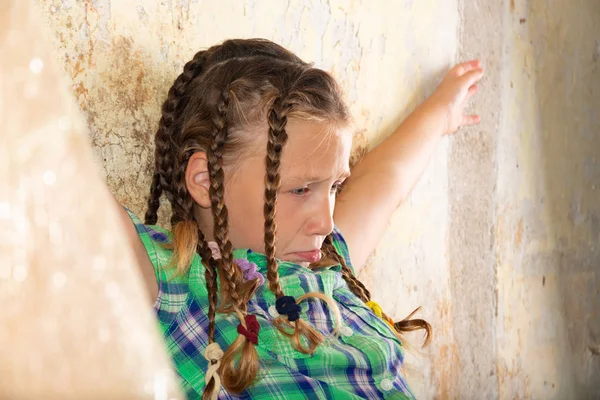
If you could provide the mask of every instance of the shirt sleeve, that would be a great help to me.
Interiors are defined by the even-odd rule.
[[[137,234],[142,242],[152,264],[153,265],[157,282],[161,282],[161,268],[167,265],[170,261],[172,252],[164,248],[165,244],[169,243],[170,239],[168,231],[162,229],[155,226],[149,226],[144,224],[133,212],[126,208],[125,208],[132,222],[135,226]]]

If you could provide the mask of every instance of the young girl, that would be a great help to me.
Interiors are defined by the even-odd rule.
[[[168,349],[189,398],[219,399],[326,399],[378,398],[401,399],[413,397],[402,373],[403,351],[400,332],[424,329],[428,343],[431,329],[427,321],[407,319],[394,323],[370,297],[370,292],[356,277],[383,232],[391,214],[411,190],[424,169],[439,138],[465,124],[477,123],[477,116],[462,116],[463,107],[483,73],[476,61],[455,66],[437,90],[391,137],[370,153],[349,173],[351,145],[350,117],[334,78],[267,40],[230,40],[195,55],[170,89],[155,138],[155,170],[144,224],[130,212],[124,216],[135,222],[129,229]],[[160,198],[164,193],[172,208],[170,232],[156,226]]]

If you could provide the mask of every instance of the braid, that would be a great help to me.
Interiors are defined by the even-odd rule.
[[[255,291],[257,287],[256,281],[252,282],[244,282],[241,271],[233,261],[232,245],[229,239],[228,224],[228,211],[224,201],[223,149],[227,140],[228,132],[227,116],[229,107],[229,88],[225,88],[220,94],[215,113],[212,119],[214,130],[210,150],[207,155],[210,180],[210,193],[214,223],[214,236],[220,250],[219,269],[223,274],[221,294],[221,309],[226,312],[233,311],[238,317],[241,326],[246,327],[245,317],[247,307],[246,302]],[[240,333],[233,343],[226,350],[221,361],[220,372],[222,383],[229,393],[241,394],[255,379],[259,369],[258,354],[255,345]],[[204,393],[212,393],[212,387],[207,386]]]
[[[210,343],[214,342],[215,325],[214,321],[218,299],[217,270],[217,261],[213,258],[211,249],[210,249],[202,231],[198,227],[198,244],[197,251],[201,256],[205,269],[205,273],[206,285],[208,293],[209,307],[209,311],[208,315],[209,319],[209,333],[208,338]]]
[[[158,210],[160,206],[160,198],[162,194],[163,190],[162,186],[160,182],[161,176],[159,172],[155,171],[153,176],[151,185],[150,190],[150,195],[148,201],[148,207],[145,216],[145,225],[156,225],[158,218]]]
[[[173,226],[178,222],[183,220],[194,219],[193,208],[194,201],[188,191],[185,180],[185,174],[188,162],[192,154],[192,152],[182,153],[180,159],[178,159],[172,173],[172,183],[171,190],[167,193],[172,206],[171,225]]]
[[[173,157],[176,152],[171,141],[172,131],[173,125],[179,111],[181,99],[185,93],[189,83],[202,72],[206,51],[201,51],[196,53],[192,60],[185,64],[183,73],[178,76],[169,91],[167,98],[163,104],[162,109],[162,115],[160,120],[158,129],[155,135],[155,170],[152,181],[148,203],[148,207],[145,217],[145,223],[149,225],[156,224],[158,216],[157,214],[160,206],[160,198],[163,192],[170,192],[172,183],[171,176],[173,169]]]
[[[267,279],[270,289],[279,300],[284,294],[280,285],[278,271],[278,264],[275,257],[276,249],[275,239],[277,230],[275,221],[277,193],[281,185],[279,169],[282,149],[288,138],[285,128],[287,123],[287,115],[292,107],[283,101],[281,96],[274,100],[272,107],[269,111],[267,116],[269,128],[266,163],[265,194],[264,214],[265,218],[265,254],[267,258]],[[324,340],[323,335],[307,323],[301,319],[290,322],[285,316],[278,316],[273,323],[281,333],[291,338],[291,343],[296,350],[306,354],[312,354]],[[339,318],[339,311],[336,304],[330,299],[320,293],[308,293],[296,300],[296,304],[310,297],[315,297],[327,302]],[[291,334],[287,329],[290,325],[295,329]],[[302,335],[307,343],[303,344]]]
[[[344,257],[340,255],[334,247],[332,235],[326,236],[323,244],[322,249],[326,257],[339,263],[342,267],[342,276],[347,283],[351,291],[365,303],[371,300],[371,293],[354,275],[346,263]]]
[[[217,263],[208,244],[202,231],[194,220],[192,213],[193,202],[189,202],[187,218],[176,222],[173,228],[175,234],[175,238],[181,240],[184,238],[188,238],[187,242],[192,243],[195,247],[193,251],[192,257],[197,253],[200,257],[205,268],[206,288],[207,286],[209,305],[209,342],[213,341],[215,329],[214,320],[218,299],[217,284]],[[178,251],[177,246],[174,251]],[[188,264],[192,262],[190,259]]]
[[[339,263],[342,267],[342,276],[351,291],[365,303],[369,302],[371,299],[370,291],[358,279],[347,265],[343,257],[338,252],[333,245],[333,239],[330,233],[325,239],[322,249],[325,254],[325,256]],[[414,314],[420,310],[420,306],[408,316],[402,320],[393,324],[395,330],[398,336],[402,339],[401,334],[405,332],[409,332],[422,329],[425,330],[426,335],[423,347],[427,346],[431,342],[432,330],[431,325],[426,321],[422,319],[410,319]],[[391,318],[382,312],[384,320],[391,320]]]
[[[283,146],[286,142],[288,137],[285,128],[287,121],[286,113],[290,107],[283,107],[279,98],[274,101],[272,109],[268,112],[269,131],[266,162],[265,199],[264,211],[265,219],[265,254],[267,258],[267,278],[270,290],[279,298],[283,293],[279,283],[278,266],[275,256],[276,246],[275,248],[276,226],[275,222],[276,208],[276,201],[277,193],[280,187],[280,176],[279,171],[281,154]]]
[[[228,218],[228,211],[224,201],[223,148],[226,142],[228,130],[227,121],[227,113],[229,105],[229,90],[225,89],[221,93],[217,106],[217,112],[213,117],[214,132],[211,143],[210,149],[207,154],[209,175],[210,175],[210,193],[214,223],[214,236],[221,253],[219,264],[220,270],[228,287],[222,287],[222,308],[227,310],[231,306],[245,309],[246,305],[241,303],[237,288],[242,281],[241,271],[233,264],[232,245],[229,239]],[[228,304],[230,299],[232,304]]]
[[[173,230],[175,234],[175,239],[180,244],[175,246],[175,253],[177,253],[177,259],[182,260],[186,266],[192,262],[192,258],[197,252],[200,256],[205,269],[205,276],[209,307],[208,313],[209,323],[208,341],[210,346],[214,346],[215,322],[215,315],[218,299],[217,272],[217,263],[213,256],[203,233],[193,218],[193,201],[189,195],[185,195],[180,203],[178,203],[177,218],[173,218]],[[213,391],[221,389],[215,386],[218,384],[214,374],[213,374],[204,389],[203,398],[209,398]],[[177,186],[182,186],[181,182],[177,180]],[[185,255],[181,254],[183,250],[187,253]],[[209,360],[210,364],[214,360]]]

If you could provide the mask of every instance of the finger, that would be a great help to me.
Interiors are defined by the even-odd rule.
[[[462,87],[469,87],[469,88],[476,84],[479,80],[481,80],[484,75],[483,69],[479,68],[468,72],[463,75],[459,78],[461,82],[464,86]]]
[[[470,99],[473,96],[478,92],[478,86],[476,83],[469,88],[466,98],[466,100]]]
[[[477,124],[480,122],[480,118],[479,115],[463,115],[462,122],[461,126],[462,125],[472,125]]]
[[[452,68],[451,73],[458,77],[463,75],[468,72],[478,69],[481,67],[480,62],[479,60],[473,60],[469,61],[458,64]]]

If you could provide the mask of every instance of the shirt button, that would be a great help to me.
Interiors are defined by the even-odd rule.
[[[274,306],[270,306],[268,310],[269,314],[274,318],[276,318],[280,316],[278,312],[277,311],[276,307],[273,305]]]
[[[393,384],[391,380],[387,379],[383,379],[381,382],[381,386],[384,391],[389,391],[393,389]]]
[[[349,326],[345,326],[340,329],[340,333],[344,336],[348,337],[353,335],[353,331]]]

